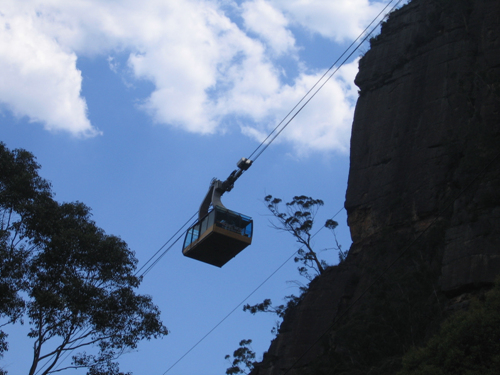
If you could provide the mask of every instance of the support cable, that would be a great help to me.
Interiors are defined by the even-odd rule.
[[[246,297],[235,307],[198,341],[188,350],[161,375],[167,374],[170,370],[189,354],[193,350],[203,341],[230,316],[244,303],[255,293],[273,276],[291,259],[295,256],[296,252],[295,252],[286,260],[269,276],[260,284]]]
[[[140,273],[139,277],[144,277],[159,261],[179,240],[184,234],[184,229],[198,214],[198,212],[195,212],[170,238],[153,256],[151,256],[149,260],[137,271],[135,275]],[[151,265],[145,269],[141,274],[140,271],[144,269],[161,250],[167,246],[179,232],[182,232],[180,236],[154,261],[153,261]]]
[[[295,110],[335,66],[348,52],[363,36],[373,24],[386,10],[395,0],[391,0],[377,15],[370,23],[360,34],[345,50],[329,68],[325,72],[320,78],[278,124],[261,143],[252,153],[248,158],[254,161],[258,158],[277,137],[289,124],[302,110],[319,91],[345,63],[376,29],[380,25],[382,21],[379,21],[375,27],[366,36],[358,45],[342,62],[325,81],[295,113],[283,126],[278,132],[278,129]],[[399,0],[397,4],[391,9],[391,11],[395,9],[402,0]],[[277,133],[271,139],[271,137],[276,131]],[[255,159],[251,158],[256,154]]]

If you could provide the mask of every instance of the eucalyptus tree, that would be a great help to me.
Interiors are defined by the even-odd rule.
[[[272,227],[279,231],[283,231],[292,235],[301,246],[294,257],[294,261],[301,264],[298,268],[299,273],[310,281],[316,276],[323,273],[328,265],[325,261],[319,258],[317,251],[313,249],[312,239],[314,235],[312,231],[319,208],[325,204],[322,200],[302,195],[293,197],[292,201],[285,203],[284,209],[281,205],[282,199],[268,195],[264,198],[267,207],[275,220],[270,222]],[[263,312],[275,314],[280,319],[271,330],[272,334],[277,334],[281,325],[280,321],[285,318],[288,311],[300,303],[308,287],[297,282],[300,292],[300,296],[289,295],[284,298],[285,303],[280,305],[273,305],[271,299],[266,299],[262,302],[254,305],[247,304],[243,306],[243,311],[247,311],[253,314]],[[233,354],[232,366],[226,370],[226,374],[245,374],[253,369],[255,354],[249,348],[250,340],[242,340],[239,347]],[[332,231],[335,242],[334,248],[339,252],[339,262],[343,262],[348,252],[343,250],[337,240],[335,229],[339,224],[331,218],[325,222],[324,227]],[[309,272],[313,270],[314,276]],[[226,359],[231,358],[227,354]]]
[[[267,207],[274,217],[276,222],[271,222],[272,227],[280,231],[284,231],[292,235],[301,246],[298,251],[294,261],[303,265],[298,268],[300,274],[311,280],[313,276],[308,272],[312,270],[317,274],[322,274],[327,266],[327,263],[319,258],[317,252],[313,249],[312,242],[313,233],[311,233],[314,223],[316,215],[320,207],[324,205],[323,201],[319,199],[315,199],[304,195],[298,196],[294,196],[290,202],[285,203],[285,209],[280,207],[282,199],[267,195],[265,199]],[[338,223],[332,219],[328,219],[324,226],[333,231],[337,227]],[[341,250],[336,240],[337,250]]]
[[[151,297],[135,293],[142,279],[135,274],[137,261],[132,250],[118,237],[106,234],[91,218],[90,208],[79,202],[59,203],[54,200],[49,184],[38,175],[39,165],[32,154],[23,150],[10,151],[0,142],[0,293],[0,316],[4,325],[25,320],[30,324],[29,336],[33,341],[33,350],[29,374],[48,374],[68,369],[87,368],[90,375],[121,375],[116,359],[124,352],[136,348],[140,340],[163,337],[168,333],[160,318],[160,311],[154,304]],[[8,347],[5,333],[1,332],[0,351],[4,352]],[[64,361],[67,357],[72,358],[68,363]]]

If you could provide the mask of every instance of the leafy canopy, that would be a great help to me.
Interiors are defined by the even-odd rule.
[[[26,318],[31,327],[28,336],[34,340],[30,375],[36,373],[47,374],[71,368],[88,368],[88,374],[96,374],[121,375],[116,359],[126,350],[136,348],[139,340],[163,337],[168,333],[160,318],[160,312],[149,296],[140,295],[135,292],[141,281],[135,274],[137,261],[134,254],[120,238],[107,234],[92,221],[90,209],[81,202],[59,203],[54,200],[49,184],[38,175],[39,166],[32,154],[23,150],[10,151],[0,142],[0,317],[4,325],[18,322]],[[7,335],[0,331],[0,355],[8,349]],[[63,365],[61,358],[67,353],[72,353],[72,363]],[[41,361],[46,365],[40,368]],[[87,348],[92,352],[86,353]]]

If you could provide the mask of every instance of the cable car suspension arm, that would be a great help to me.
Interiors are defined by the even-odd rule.
[[[215,178],[212,179],[209,189],[200,207],[199,212],[199,220],[209,213],[208,212],[210,205],[225,208],[220,199],[223,194],[232,190],[236,181],[252,164],[252,160],[245,158],[241,158],[237,164],[238,169],[234,170],[228,177],[225,181],[221,181]]]

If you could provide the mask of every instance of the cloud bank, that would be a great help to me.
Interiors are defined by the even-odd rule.
[[[248,135],[260,140],[289,111],[323,73],[302,64],[293,30],[298,27],[336,42],[354,39],[381,8],[381,3],[367,0],[308,1],[294,0],[249,0],[238,3],[228,0],[179,0],[175,1],[153,0],[71,0],[3,0],[0,13],[0,103],[18,117],[27,116],[30,121],[40,123],[49,131],[65,131],[79,137],[91,137],[101,133],[89,122],[87,104],[81,93],[82,75],[76,66],[77,56],[101,56],[108,59],[113,70],[111,55],[124,52],[128,54],[128,66],[134,78],[152,81],[154,90],[140,108],[150,114],[155,122],[202,134],[211,134],[225,131],[237,125]],[[294,144],[300,150],[347,150],[354,103],[357,95],[352,83],[357,70],[357,63],[353,62],[340,70],[283,134],[283,139]],[[283,66],[278,63],[279,59],[287,59],[295,64],[299,72],[291,82],[285,83]],[[238,118],[236,125],[226,120]]]

